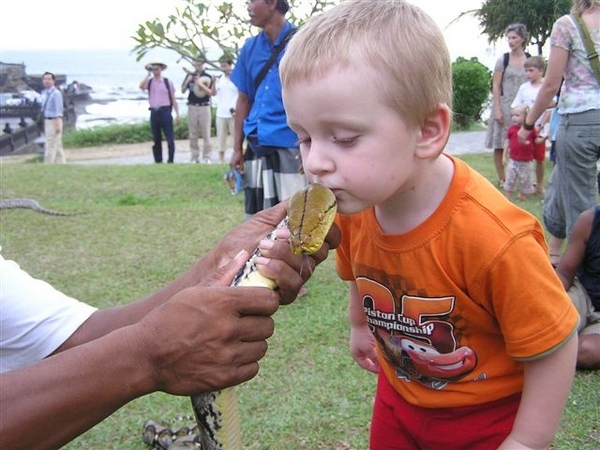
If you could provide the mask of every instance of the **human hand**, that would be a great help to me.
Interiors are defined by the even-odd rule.
[[[241,148],[239,149],[234,148],[230,161],[230,168],[233,169],[237,169],[239,172],[243,174],[243,170],[244,166],[243,161],[243,151]]]
[[[322,247],[312,255],[296,255],[292,254],[288,240],[290,236],[289,232],[286,228],[276,231],[277,240],[273,241],[264,239],[281,221],[287,213],[287,202],[283,202],[260,212],[225,235],[208,255],[212,260],[213,267],[219,267],[228,262],[241,248],[251,253],[259,245],[263,257],[257,259],[257,266],[262,275],[275,281],[282,298],[282,304],[291,303],[304,283],[309,279],[315,267],[326,259],[329,250],[337,247],[341,239],[340,232],[336,225],[331,228]]]
[[[353,358],[359,366],[366,370],[378,374],[380,366],[379,366],[375,339],[365,323],[364,325],[351,327],[350,342],[350,350]]]
[[[130,328],[129,332],[133,357],[138,359],[139,373],[149,375],[148,392],[161,391],[176,395],[188,395],[217,390],[244,382],[254,377],[259,369],[258,362],[267,352],[267,340],[274,332],[274,323],[271,317],[279,307],[279,295],[271,289],[247,287],[227,287],[249,256],[247,252],[240,252],[235,259],[198,285],[181,291]]]
[[[528,137],[530,136],[531,132],[530,130],[526,130],[522,127],[521,127],[518,132],[517,137],[518,135],[518,140],[522,143],[527,144],[528,142]]]
[[[175,118],[177,126],[178,125],[180,125],[181,121],[180,115],[177,113]]]
[[[502,124],[504,121],[503,114],[501,110],[495,110],[494,113],[494,120]]]

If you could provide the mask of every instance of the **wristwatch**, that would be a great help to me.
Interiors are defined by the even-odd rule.
[[[534,124],[529,124],[525,121],[523,124],[523,128],[528,131],[530,131],[534,129]]]

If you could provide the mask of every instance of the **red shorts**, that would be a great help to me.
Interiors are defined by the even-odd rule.
[[[544,142],[537,144],[534,145],[534,160],[537,161],[543,161],[545,160],[546,152],[546,145],[545,140]]]
[[[408,403],[395,391],[384,375],[380,371],[372,419],[370,437],[370,450],[450,450],[454,449],[485,450],[497,448],[511,432],[516,414],[520,403],[521,394],[516,394],[501,400],[478,405],[452,408],[432,409],[415,406]]]

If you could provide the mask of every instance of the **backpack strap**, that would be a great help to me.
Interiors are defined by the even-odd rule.
[[[503,95],[503,87],[504,73],[509,64],[509,54],[508,52],[503,54],[503,67],[500,85],[500,91],[502,97]],[[527,58],[531,57],[531,56],[528,52],[525,52],[526,59]]]
[[[578,26],[580,35],[581,35],[587,54],[587,58],[590,64],[598,82],[600,83],[600,65],[599,56],[596,50],[588,29],[585,23],[582,19],[580,15],[574,16],[575,22]]]
[[[166,88],[169,95],[170,106],[172,107],[173,105],[172,94],[170,89],[168,80],[167,78],[163,78],[165,85]],[[148,82],[147,89],[149,93],[151,88],[153,78],[150,78]]]
[[[172,107],[173,105],[172,95],[169,84],[168,78],[165,77],[164,80],[165,86],[169,95],[170,106]]]

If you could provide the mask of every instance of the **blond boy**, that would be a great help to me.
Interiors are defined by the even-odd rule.
[[[350,0],[308,21],[291,41],[280,67],[288,124],[298,135],[304,169],[309,180],[329,186],[337,196],[342,243],[336,254],[336,270],[349,285],[350,349],[358,365],[379,375],[371,427],[371,450],[433,448],[548,448],[557,429],[572,382],[575,367],[577,314],[548,260],[542,225],[531,215],[510,203],[493,185],[459,159],[443,153],[450,131],[452,91],[450,58],[440,29],[418,8],[403,0]]]

